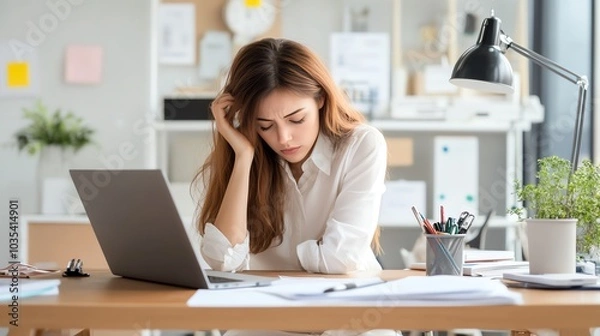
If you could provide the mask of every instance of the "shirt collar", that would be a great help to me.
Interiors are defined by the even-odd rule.
[[[332,158],[333,154],[333,144],[328,136],[324,135],[323,133],[319,133],[319,135],[317,139],[309,160],[312,160],[317,167],[322,171],[328,175],[330,174]]]

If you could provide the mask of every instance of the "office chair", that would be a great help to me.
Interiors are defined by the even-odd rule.
[[[484,250],[486,241],[487,232],[489,223],[494,213],[494,209],[488,211],[485,218],[484,222],[478,232],[474,237],[469,240],[465,242],[466,247],[475,249],[479,249]]]

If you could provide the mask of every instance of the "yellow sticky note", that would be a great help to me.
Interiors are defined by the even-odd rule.
[[[7,65],[7,85],[9,88],[18,87],[25,87],[29,86],[29,64],[25,62],[9,62]]]
[[[262,4],[262,0],[245,0],[244,2],[246,7],[252,8],[256,8],[261,6]]]

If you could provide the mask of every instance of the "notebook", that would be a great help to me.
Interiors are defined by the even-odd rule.
[[[275,278],[204,270],[199,261],[199,252],[193,248],[183,223],[174,203],[164,176],[160,170],[70,170],[70,174],[107,262],[112,273],[119,276],[135,279],[198,289],[207,289],[262,286],[269,285]]]
[[[503,274],[503,279],[527,284],[531,288],[551,288],[560,289],[577,288],[589,286],[594,288],[600,289],[600,279],[598,276],[580,273],[562,274],[540,274],[518,273],[512,273],[508,272]]]

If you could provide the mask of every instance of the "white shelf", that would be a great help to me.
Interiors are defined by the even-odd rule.
[[[493,216],[490,220],[488,227],[493,228],[516,228],[520,224],[517,219],[509,217],[497,216]],[[380,222],[379,225],[384,228],[410,228],[419,229],[415,220],[402,220],[398,222]],[[477,229],[482,226],[485,215],[480,215],[482,216],[477,216],[473,224],[472,228]]]
[[[514,123],[509,121],[489,120],[490,119],[466,121],[468,120],[447,121],[443,120],[438,121],[383,119],[369,121],[369,123],[382,131],[436,131],[459,132],[476,132],[480,133],[491,132],[506,132],[510,130],[514,127]],[[163,132],[190,132],[195,131],[204,132],[213,130],[213,121],[156,121],[152,124],[155,130]]]
[[[512,129],[513,123],[509,121],[493,120],[488,119],[482,120],[462,120],[450,121],[442,120],[438,121],[414,120],[381,119],[379,120],[373,120],[369,123],[382,131],[437,131],[460,132],[506,132]]]
[[[193,131],[211,131],[213,128],[213,121],[198,121],[178,120],[176,121],[157,121],[153,122],[153,126],[155,130],[160,131],[190,132]]]
[[[30,215],[25,215],[21,218],[23,222],[32,223],[32,222],[36,223],[53,224],[51,223],[68,224],[89,224],[89,220],[87,215],[53,215],[35,214]]]

